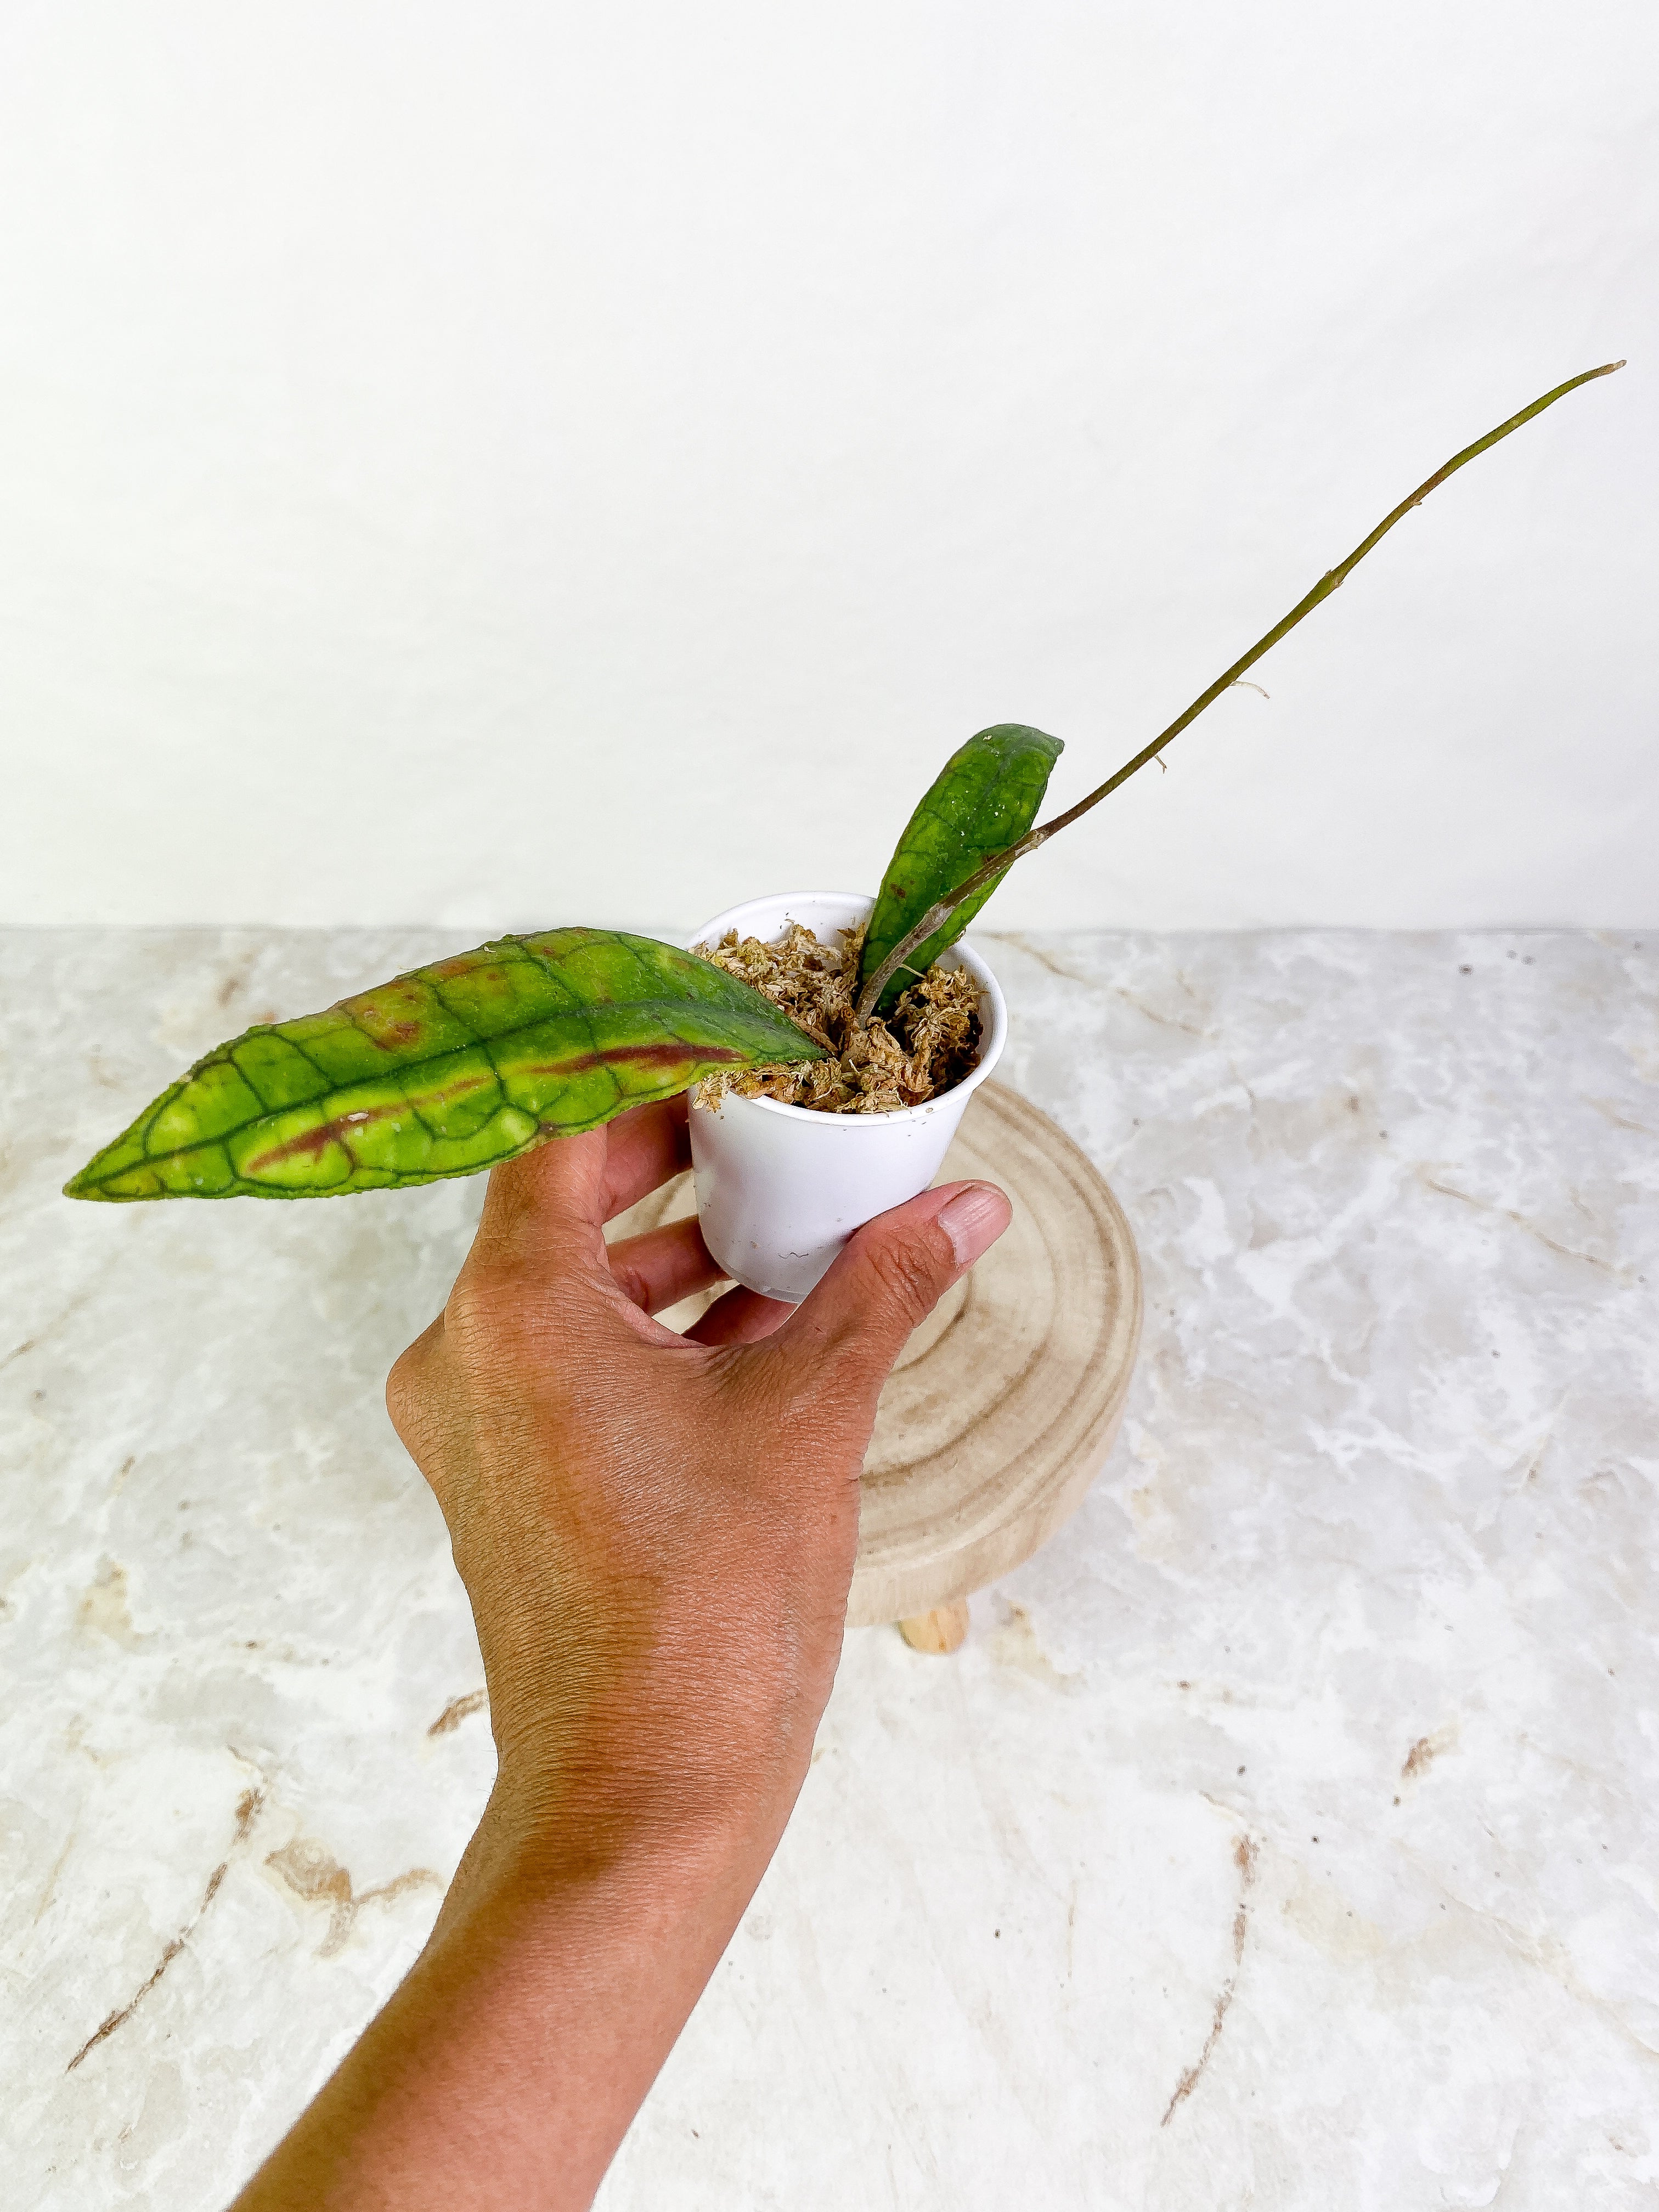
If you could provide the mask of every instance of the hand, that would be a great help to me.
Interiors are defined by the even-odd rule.
[[[731,1289],[683,1339],[649,1316],[720,1279],[693,1220],[605,1248],[601,1225],[687,1164],[684,1101],[677,1101],[549,1145],[494,1173],[475,1243],[442,1315],[395,1365],[387,1389],[392,1418],[442,1507],[479,1634],[499,1759],[498,1783],[421,1962],[242,2202],[264,2204],[585,2204],[760,1878],[799,1792],[838,1658],[857,1540],[858,1481],[881,1386],[910,1332],[1011,1218],[994,1186],[965,1183],[929,1192],[866,1226],[799,1310]]]
[[[837,1662],[857,1538],[859,1484],[880,1388],[911,1330],[1010,1218],[1004,1194],[986,1184],[931,1192],[866,1229],[799,1310],[733,1288],[682,1339],[648,1317],[720,1279],[693,1219],[605,1249],[601,1224],[687,1164],[684,1100],[544,1146],[494,1175],[476,1241],[442,1316],[396,1364],[387,1390],[393,1421],[443,1508],[479,1632],[504,1784],[521,1805],[552,1802],[598,1824],[774,1816],[794,1800]]]

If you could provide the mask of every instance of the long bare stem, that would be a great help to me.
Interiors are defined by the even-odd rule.
[[[1620,360],[1573,376],[1455,455],[1391,511],[1345,560],[1326,574],[1286,616],[1215,680],[1175,721],[1097,787],[1054,819],[1035,827],[1013,845],[991,856],[944,898],[932,906],[895,947],[861,989],[855,1015],[860,1024],[868,1018],[892,977],[910,963],[911,956],[949,921],[958,907],[1012,865],[1090,811],[1150,761],[1340,584],[1382,537],[1453,473],[1580,386],[1613,373],[1626,364]]]

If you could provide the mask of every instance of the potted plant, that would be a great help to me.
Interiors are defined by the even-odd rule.
[[[1061,741],[1020,724],[982,730],[954,754],[907,824],[876,897],[801,891],[757,900],[712,919],[686,949],[623,933],[574,927],[502,939],[397,977],[320,1013],[253,1028],[201,1059],[64,1186],[70,1197],[115,1202],[193,1197],[311,1198],[407,1187],[490,1168],[553,1138],[597,1127],[627,1108],[692,1091],[691,1136],[700,1216],[711,1254],[733,1278],[777,1298],[802,1298],[856,1226],[928,1185],[969,1099],[1002,1051],[1006,1016],[994,975],[961,934],[1012,865],[1082,817],[1152,758],[1340,584],[1389,530],[1449,476],[1571,391],[1624,365],[1615,362],[1568,380],[1461,452],[1401,502],[1364,540],[1151,743],[1078,803],[1042,825],[1035,822]]]

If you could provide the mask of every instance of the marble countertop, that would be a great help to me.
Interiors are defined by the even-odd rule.
[[[916,1656],[889,1629],[854,1631],[799,1809],[776,1861],[604,2188],[605,2212],[724,2207],[1300,2209],[1650,2207],[1659,2193],[1659,939],[1569,933],[1412,937],[1334,934],[981,936],[1012,1006],[1005,1079],[1048,1110],[1101,1166],[1133,1219],[1146,1268],[1146,1334],[1123,1436],[1079,1516],[1024,1569],[975,1600],[969,1643],[951,1660]],[[429,932],[103,931],[8,933],[0,1083],[0,2045],[11,2203],[216,2212],[339,2057],[417,1951],[493,1771],[476,1642],[437,1512],[384,1417],[385,1370],[443,1299],[477,1208],[476,1182],[323,1206],[72,1207],[55,1195],[64,1176],[199,1050],[257,1018],[306,1010],[458,942]]]

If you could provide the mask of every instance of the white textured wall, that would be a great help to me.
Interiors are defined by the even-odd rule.
[[[1024,0],[705,5],[8,5],[0,21],[0,915],[15,920],[681,923],[779,884],[869,884],[917,793],[955,744],[992,720],[1031,720],[1067,738],[1055,795],[1069,799],[1142,742],[1449,452],[1570,372],[1622,354],[1631,368],[1572,398],[1414,514],[1315,622],[1180,742],[1172,761],[1019,872],[988,923],[1659,922],[1659,750],[1655,742],[1659,16],[1649,0],[1396,0],[1386,9]]]

